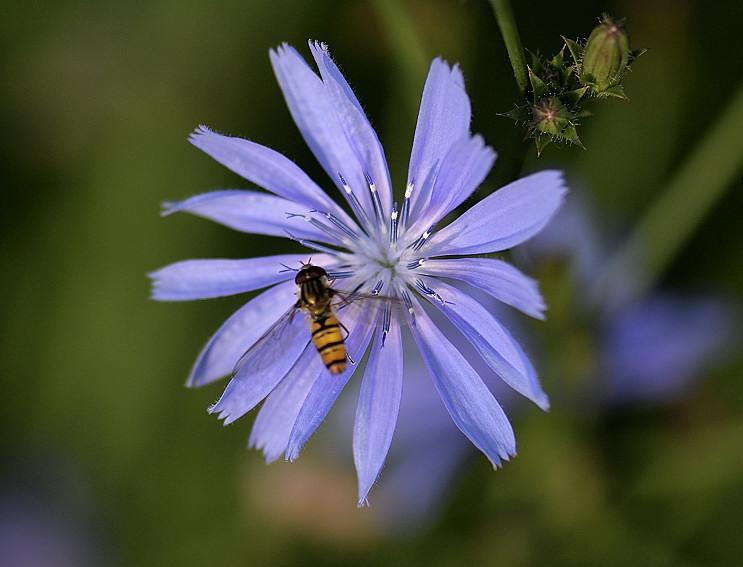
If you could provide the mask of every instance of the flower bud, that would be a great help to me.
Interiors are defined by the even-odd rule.
[[[545,134],[554,135],[560,134],[568,125],[571,118],[571,114],[560,101],[558,97],[550,97],[540,101],[532,107],[533,119],[533,127],[538,131]]]
[[[628,36],[619,22],[613,20],[605,14],[600,24],[593,29],[583,51],[581,65],[581,83],[590,86],[595,93],[600,95],[618,84],[630,61],[630,53]]]
[[[580,147],[584,147],[577,134],[575,116],[555,95],[538,101],[532,108],[532,119],[530,127],[530,131],[536,142],[538,156],[548,144],[554,141],[578,145]]]

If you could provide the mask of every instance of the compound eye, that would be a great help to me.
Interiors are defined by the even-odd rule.
[[[313,266],[311,269],[311,275],[316,278],[319,278],[327,276],[327,272],[321,267],[317,266]]]

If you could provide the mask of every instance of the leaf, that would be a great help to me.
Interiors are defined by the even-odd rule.
[[[539,157],[545,148],[552,142],[552,138],[550,136],[542,135],[537,135],[535,138],[536,149],[537,151],[537,156]]]
[[[580,88],[570,91],[564,93],[563,100],[570,105],[573,106],[577,105],[580,100],[581,100],[588,90],[588,86],[585,86]]]
[[[536,101],[544,97],[548,92],[548,88],[546,84],[536,75],[530,67],[528,67],[529,77],[531,84],[534,96],[534,100]]]
[[[579,66],[583,53],[583,47],[579,43],[575,41],[562,36],[562,40],[563,39],[571,55],[576,66]]]
[[[609,88],[602,92],[598,96],[602,98],[614,97],[624,101],[629,102],[630,100],[626,94],[622,85],[616,85]]]
[[[560,137],[566,141],[579,147],[585,150],[586,149],[579,137],[575,126],[572,122],[560,133]]]

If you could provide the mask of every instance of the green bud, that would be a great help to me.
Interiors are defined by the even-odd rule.
[[[618,84],[630,61],[630,52],[628,36],[620,24],[605,14],[600,24],[593,29],[585,46],[582,54],[580,78],[582,83],[591,87],[595,94],[602,95]],[[617,96],[613,91],[610,95]]]
[[[560,134],[568,125],[572,117],[571,113],[566,108],[557,97],[550,97],[540,101],[532,107],[533,119],[532,126],[535,130],[545,134],[554,135]]]
[[[583,146],[577,134],[575,116],[555,95],[538,101],[532,108],[532,119],[530,127],[531,136],[535,139],[538,156],[547,145],[553,141]]]

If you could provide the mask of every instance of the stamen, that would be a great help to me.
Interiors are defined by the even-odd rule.
[[[415,319],[415,315],[411,298],[407,290],[403,288],[402,292],[403,302],[405,303],[410,319],[410,323],[413,327],[416,324]]]
[[[349,270],[350,271],[328,271],[328,278],[331,280],[344,279],[352,277],[354,274],[354,272]]]
[[[364,175],[371,195],[371,199],[377,223],[376,222],[377,226],[382,225],[384,228],[383,219],[383,211],[380,197],[373,180],[368,173]]]
[[[354,212],[361,223],[362,228],[365,222],[369,226],[369,219],[357,197],[353,192],[350,186],[339,171],[338,175],[345,193]]]
[[[355,240],[359,238],[358,234],[337,217],[331,213],[317,209],[312,209],[309,213],[317,213],[322,215],[334,225],[348,236]]]
[[[386,302],[383,316],[382,335],[381,346],[384,347],[391,323],[391,317],[392,307],[390,302]]]
[[[371,292],[372,295],[378,295],[384,285],[384,280],[380,279],[375,285]]]
[[[422,293],[429,296],[434,298],[441,303],[442,307],[447,304],[451,304],[451,302],[445,300],[434,290],[427,286],[423,280],[417,278],[416,283],[416,288]]]
[[[434,227],[433,225],[427,229],[410,247],[412,247],[414,251],[418,251],[425,243],[432,233]]]
[[[333,227],[326,225],[318,220],[309,216],[304,214],[285,212],[286,218],[293,218],[300,217],[302,218],[326,234],[334,239],[347,244],[351,244],[350,243],[343,233]]]
[[[303,239],[296,237],[288,231],[286,229],[285,232],[289,238],[308,248],[313,249],[317,251],[324,252],[332,255],[337,256],[343,252],[328,247],[314,241]]]
[[[416,260],[407,264],[407,269],[411,270],[416,269],[419,267],[423,266],[427,260],[427,258],[420,258]]]
[[[410,211],[410,198],[412,194],[414,188],[414,184],[411,180],[408,184],[406,188],[404,201],[401,216],[400,223],[403,228],[407,227],[407,223]]]
[[[390,218],[390,243],[397,243],[398,231],[398,204],[396,200],[393,204],[392,210]]]

